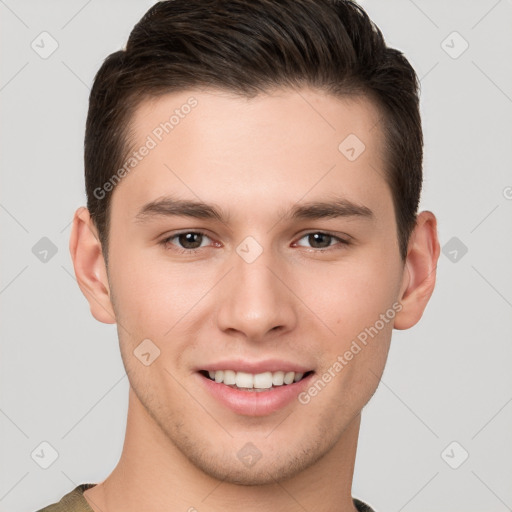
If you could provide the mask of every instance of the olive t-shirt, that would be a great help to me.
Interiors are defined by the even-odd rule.
[[[79,485],[69,493],[63,496],[60,501],[49,505],[36,512],[93,512],[87,501],[83,495],[84,491],[96,485],[92,483],[84,483]],[[358,499],[354,498],[353,499],[354,504],[358,511],[359,512],[375,512],[372,508]]]

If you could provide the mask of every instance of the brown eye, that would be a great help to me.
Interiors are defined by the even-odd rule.
[[[333,238],[332,236],[324,233],[314,233],[308,235],[308,241],[312,246],[314,248],[322,248],[329,247],[331,242]]]
[[[304,235],[300,240],[306,239],[312,249],[318,249],[316,250],[327,249],[332,246],[343,244],[347,246],[349,242],[331,234],[322,232],[315,232]],[[337,241],[340,244],[336,244]]]
[[[203,237],[202,233],[189,232],[191,233],[184,233],[176,236],[181,246],[186,249],[195,249],[200,248]]]
[[[182,232],[170,236],[164,239],[161,243],[166,247],[173,246],[178,251],[193,251],[205,246],[204,241],[210,239],[206,234],[199,232]]]

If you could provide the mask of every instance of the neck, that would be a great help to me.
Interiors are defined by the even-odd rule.
[[[149,415],[130,387],[128,415],[125,440],[121,457],[116,467],[107,479],[86,491],[84,495],[94,512],[134,512],[142,510],[180,510],[194,512],[206,509],[212,512],[243,510],[247,512],[259,512],[263,509],[279,512],[295,512],[299,510],[314,510],[320,512],[356,512],[351,495],[352,482],[360,423],[360,413],[352,420],[330,451],[306,469],[286,480],[264,485],[239,485],[213,478],[196,467],[169,439]]]

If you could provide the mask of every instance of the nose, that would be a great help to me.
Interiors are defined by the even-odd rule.
[[[286,273],[282,263],[268,251],[264,251],[257,259],[249,263],[236,253],[233,254],[232,262],[234,266],[222,283],[219,296],[219,304],[217,312],[218,327],[224,332],[229,334],[244,337],[249,341],[262,341],[277,333],[283,334],[294,329],[298,321],[297,308],[297,301],[289,286]]]

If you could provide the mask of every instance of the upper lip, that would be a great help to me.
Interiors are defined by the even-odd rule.
[[[279,359],[269,359],[258,361],[253,361],[238,359],[231,359],[205,364],[204,366],[197,368],[197,371],[205,370],[206,371],[229,370],[245,372],[253,374],[259,374],[267,371],[274,372],[281,371],[288,372],[305,373],[312,370],[312,367],[308,367],[301,364]]]

